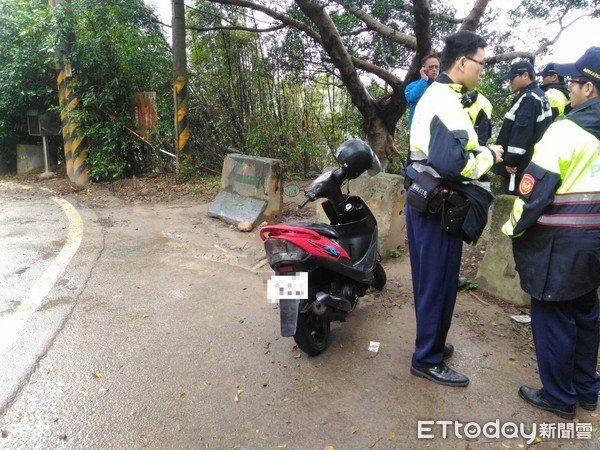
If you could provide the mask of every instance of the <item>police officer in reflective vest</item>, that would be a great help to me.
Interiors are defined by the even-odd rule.
[[[554,68],[555,64],[553,63],[548,63],[542,71],[535,74],[542,77],[542,82],[540,87],[545,93],[548,98],[552,112],[552,116],[553,120],[564,115],[570,111],[569,98],[569,93],[564,81],[564,77],[559,75]]]
[[[492,126],[491,119],[493,107],[490,101],[479,91],[474,90],[464,94],[461,101],[468,113],[478,136],[478,141],[480,145],[486,145],[492,135]]]
[[[470,118],[461,101],[462,95],[476,87],[484,72],[485,41],[475,33],[460,32],[446,37],[446,44],[441,56],[441,68],[443,72],[426,91],[416,107],[410,132],[410,159],[405,184],[408,190],[406,209],[407,234],[411,267],[417,328],[414,353],[412,358],[411,373],[439,384],[450,386],[467,386],[469,378],[448,367],[443,361],[451,356],[454,348],[446,343],[456,299],[463,238],[469,242],[477,241],[486,224],[488,211],[492,198],[488,184],[478,181],[495,163],[502,160],[503,149],[497,145],[492,148],[478,145],[478,138]]]
[[[555,69],[559,74],[571,77],[569,87],[572,110],[564,119],[553,123],[536,146],[532,161],[524,173],[509,221],[503,226],[502,231],[513,239],[513,251],[522,289],[531,296],[531,323],[542,389],[521,386],[519,396],[532,406],[551,412],[563,418],[571,419],[575,417],[577,402],[582,409],[596,411],[600,381],[597,371],[600,326],[598,321],[600,310],[597,290],[600,285],[600,47],[591,47],[575,64],[556,64]]]

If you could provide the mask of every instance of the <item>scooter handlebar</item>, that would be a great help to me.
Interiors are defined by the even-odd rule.
[[[301,203],[298,205],[298,209],[302,209],[311,199],[309,196],[305,196]]]

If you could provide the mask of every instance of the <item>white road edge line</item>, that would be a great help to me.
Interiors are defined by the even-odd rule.
[[[43,301],[65,270],[81,244],[83,232],[83,221],[75,207],[65,200],[57,197],[51,197],[64,211],[68,219],[69,229],[65,244],[59,253],[44,272],[37,280],[19,306],[13,313],[5,317],[0,317],[0,349],[6,345],[10,345],[15,336],[23,327],[33,314],[41,305]]]

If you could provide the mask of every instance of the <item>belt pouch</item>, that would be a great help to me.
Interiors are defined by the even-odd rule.
[[[444,205],[442,213],[441,225],[441,229],[449,233],[456,233],[462,230],[462,225],[463,225],[470,207],[470,203],[466,200],[462,206],[451,206],[448,201],[444,201]]]
[[[427,172],[420,172],[413,180],[407,191],[407,203],[416,210],[422,213],[428,212],[428,207],[433,198],[439,194],[441,181],[437,178]]]

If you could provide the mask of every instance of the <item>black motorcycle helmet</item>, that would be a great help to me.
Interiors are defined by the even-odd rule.
[[[351,179],[356,178],[369,169],[372,176],[381,170],[380,162],[375,154],[368,144],[361,140],[357,139],[350,139],[341,144],[337,149],[334,154],[335,159],[346,169],[346,178]]]

